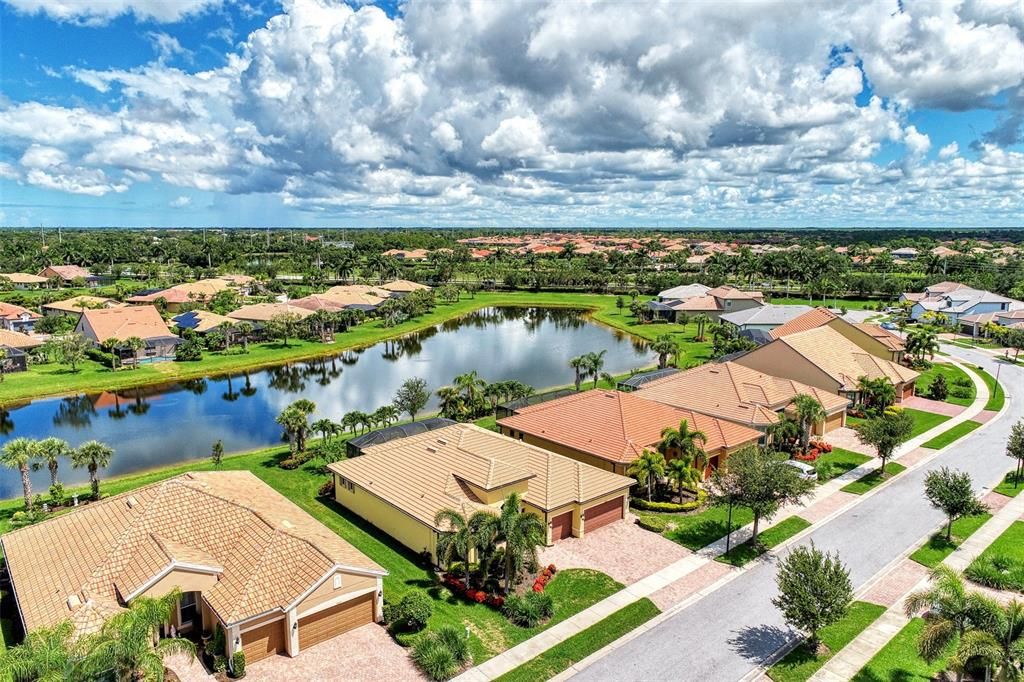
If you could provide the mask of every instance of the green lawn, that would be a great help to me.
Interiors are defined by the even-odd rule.
[[[641,625],[660,613],[659,609],[648,599],[644,598],[625,607],[560,643],[524,664],[497,678],[497,682],[532,682],[549,679]]]
[[[938,533],[931,536],[927,543],[910,555],[911,559],[927,567],[931,568],[939,564],[963,542],[993,516],[988,513],[960,518],[953,522],[952,533],[952,541],[946,541],[944,526]]]
[[[1024,491],[1024,478],[1018,482],[1015,482],[1015,477],[1013,472],[1010,472],[999,485],[994,488],[994,491],[1009,497],[1014,497],[1022,491]]]
[[[841,491],[859,495],[865,493],[906,469],[904,465],[891,461],[886,464],[884,473],[877,469],[863,476],[857,480],[843,487]]]
[[[985,370],[974,366],[973,370],[979,374],[989,389],[989,398],[985,406],[985,410],[997,411],[1001,410],[1005,402],[1005,394],[1001,385],[997,383],[995,377],[990,374]]]
[[[248,354],[206,353],[202,361],[181,363],[172,361],[145,365],[136,370],[112,370],[90,360],[83,362],[74,374],[66,366],[57,364],[35,365],[25,372],[8,375],[0,386],[0,406],[43,396],[65,394],[85,391],[98,392],[241,371],[335,354],[350,348],[363,347],[388,339],[426,328],[488,306],[534,306],[579,308],[589,310],[594,321],[610,326],[646,340],[651,340],[668,333],[677,341],[682,351],[678,359],[680,366],[705,362],[711,358],[711,341],[695,341],[696,324],[683,325],[663,323],[639,324],[625,309],[620,311],[615,305],[616,296],[574,293],[544,292],[483,292],[455,303],[439,303],[432,312],[392,327],[385,327],[381,320],[372,320],[337,335],[335,344],[291,340],[287,347],[280,343],[252,344]]]
[[[947,396],[944,402],[964,406],[971,405],[976,395],[976,390],[968,374],[955,365],[935,362],[929,369],[922,372],[916,383],[916,393],[927,398],[929,388],[937,376],[941,375],[945,376],[948,387],[952,388],[957,380],[967,379],[970,383],[970,396],[965,398],[958,398],[951,395]]]
[[[971,580],[995,589],[1024,592],[1024,521],[1015,521],[966,568],[965,575]],[[1004,563],[994,563],[996,559]]]
[[[871,459],[871,458],[863,454],[838,448],[834,448],[832,452],[820,454],[815,464],[829,465],[822,468],[819,472],[818,484],[822,484],[857,467]],[[822,472],[827,470],[828,475],[823,477]]]
[[[819,297],[811,301],[806,296],[802,297],[790,296],[792,297],[772,297],[771,303],[779,305],[805,305],[834,307],[837,308],[845,307],[849,310],[860,310],[877,306],[881,301],[874,299],[844,298],[835,298],[829,297],[823,302]]]
[[[940,656],[931,665],[920,658],[917,652],[917,639],[925,624],[923,618],[914,618],[867,663],[853,678],[853,682],[931,682],[937,674],[944,669],[948,655],[955,648],[955,644],[951,644],[948,653]]]
[[[770,667],[767,672],[768,676],[777,682],[803,682],[808,679],[836,653],[848,644],[885,612],[885,607],[867,602],[856,601],[852,603],[846,616],[839,621],[821,630],[819,634],[820,639],[829,648],[829,653],[819,657],[809,650],[802,644],[794,649],[782,659]]]
[[[768,551],[812,525],[810,522],[798,516],[793,516],[761,532],[756,543],[749,541],[733,547],[729,553],[716,557],[716,561],[740,567]]]
[[[656,516],[675,524],[674,528],[667,529],[662,535],[692,550],[697,550],[725,536],[727,532],[728,509],[724,507],[710,507],[693,514],[663,514],[633,510],[639,516]],[[753,514],[747,507],[733,507],[732,528],[735,530],[753,521]]]
[[[941,449],[947,446],[981,426],[981,424],[971,420],[960,423],[941,434],[924,443],[921,447],[932,449]]]
[[[907,407],[904,411],[910,414],[914,421],[914,427],[911,433],[910,439],[918,436],[950,419],[950,416],[936,414]]]
[[[472,655],[478,664],[620,590],[623,586],[601,572],[583,569],[570,569],[558,572],[547,589],[555,601],[555,615],[544,625],[528,629],[512,625],[504,616],[489,607],[456,599],[445,589],[435,583],[433,572],[419,563],[418,556],[332,500],[316,497],[317,488],[327,479],[317,470],[321,464],[314,460],[295,470],[283,470],[276,464],[287,455],[287,447],[277,447],[225,458],[222,468],[226,470],[249,470],[390,572],[384,580],[386,600],[396,601],[413,589],[424,590],[433,597],[433,613],[428,625],[432,627],[449,624],[469,629]],[[212,470],[209,460],[199,461],[148,473],[102,482],[103,494],[119,493],[191,470]],[[0,502],[0,530],[9,531],[9,516],[20,507],[17,500]]]

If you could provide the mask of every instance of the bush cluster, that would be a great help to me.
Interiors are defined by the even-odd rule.
[[[971,580],[987,587],[999,590],[1009,590],[1024,591],[1024,563],[1004,555],[995,554],[981,556],[971,563],[965,571],[965,575]]]
[[[668,523],[664,518],[658,517],[639,517],[636,522],[638,526],[645,530],[661,534],[667,529]]]
[[[469,660],[468,635],[457,627],[448,625],[425,633],[416,640],[413,646],[412,659],[428,678],[437,681],[450,679]]]
[[[479,590],[467,587],[463,580],[459,576],[452,573],[446,573],[442,579],[442,583],[454,593],[455,595],[477,603],[486,604],[494,608],[502,608],[506,600],[501,595],[491,594],[483,590]]]
[[[511,595],[505,601],[503,611],[510,622],[521,627],[532,628],[553,614],[554,606],[552,596],[543,592],[535,592],[531,591],[523,595]]]
[[[553,578],[556,571],[554,564],[550,564],[536,578],[532,588],[534,592],[543,592],[548,582]]]
[[[707,495],[706,491],[698,490],[697,499],[693,501],[683,503],[663,502],[650,502],[642,498],[631,498],[630,503],[631,507],[644,511],[671,513],[694,511],[704,505]]]
[[[424,628],[432,613],[433,604],[431,598],[423,591],[414,591],[407,594],[396,604],[385,606],[385,618],[392,633],[407,632],[418,632]]]

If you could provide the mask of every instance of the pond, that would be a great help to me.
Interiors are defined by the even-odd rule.
[[[651,364],[653,357],[642,342],[620,332],[591,322],[582,311],[538,308],[488,308],[413,334],[331,357],[228,376],[187,381],[172,384],[62,398],[42,399],[12,410],[0,410],[0,433],[4,441],[17,437],[41,438],[52,435],[65,439],[73,446],[94,438],[115,448],[113,462],[100,477],[122,475],[209,456],[212,444],[220,438],[229,453],[280,444],[281,428],[273,421],[283,408],[301,397],[314,401],[318,408],[311,421],[325,417],[339,422],[345,413],[355,410],[369,412],[390,402],[400,383],[413,376],[425,379],[431,392],[452,382],[454,376],[474,370],[486,381],[517,380],[539,389],[572,383],[574,375],[568,360],[582,353],[607,350],[604,372],[620,373]],[[21,494],[20,475],[15,470],[0,470],[0,499]],[[62,462],[59,477],[66,485],[87,481],[86,471],[72,469],[69,462]],[[49,483],[47,470],[32,473],[33,491],[45,493]],[[428,411],[436,409],[436,396],[432,396]]]

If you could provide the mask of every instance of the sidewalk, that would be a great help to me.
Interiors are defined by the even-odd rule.
[[[850,679],[872,659],[910,620],[903,611],[903,601],[910,592],[925,587],[930,581],[926,578],[907,591],[877,620],[828,661],[810,680],[818,682],[840,682]],[[1024,495],[1018,495],[996,512],[991,519],[980,528],[942,562],[957,571],[962,571],[1000,535],[1024,514]]]
[[[456,677],[456,682],[485,682],[496,678],[523,664],[561,642],[626,606],[643,598],[654,597],[663,613],[618,641],[623,642],[673,613],[683,609],[741,574],[767,557],[783,550],[822,524],[884,488],[884,484],[862,495],[850,495],[841,491],[844,486],[877,469],[877,459],[873,459],[817,487],[812,497],[803,504],[786,506],[770,519],[770,525],[762,520],[765,528],[807,511],[813,525],[741,568],[735,568],[713,560],[725,552],[726,536],[630,585],[573,616]],[[989,397],[987,386],[975,373],[968,371],[977,389],[975,401],[961,413],[906,443],[896,453],[894,460],[913,452],[922,444],[982,411]],[[752,523],[731,533],[733,547],[749,540],[752,534]],[[916,453],[908,468],[915,468],[939,454],[941,450],[929,450],[924,453]],[[592,661],[617,644],[613,644],[587,658]],[[574,671],[582,662],[565,672]]]

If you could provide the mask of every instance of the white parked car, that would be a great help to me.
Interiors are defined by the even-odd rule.
[[[807,463],[796,460],[786,460],[785,464],[796,469],[801,479],[815,481],[819,478],[817,472],[814,467]]]

